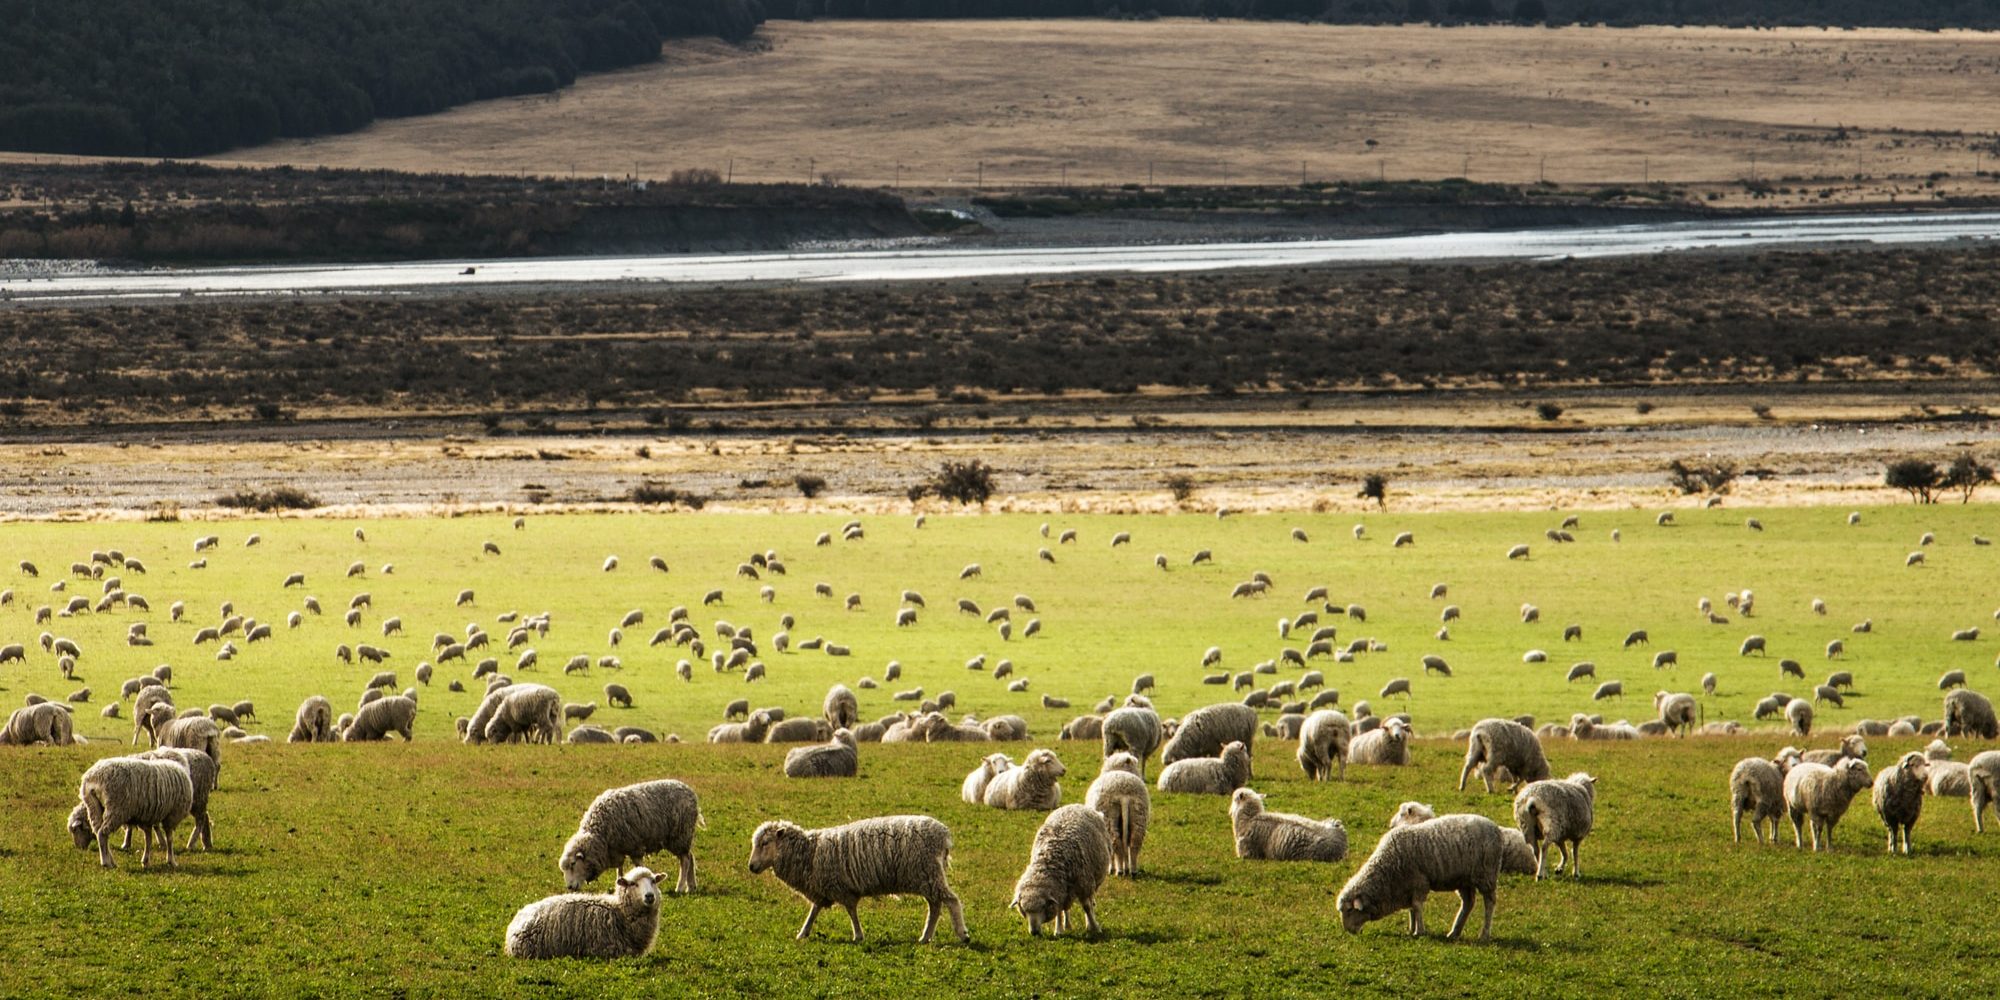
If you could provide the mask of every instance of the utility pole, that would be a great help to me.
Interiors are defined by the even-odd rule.
[[[977,176],[976,187],[983,188],[983,159],[977,164]]]
[[[895,182],[893,187],[898,188],[900,187],[900,176],[902,168],[902,164],[898,162],[895,167]]]
[[[1148,178],[1147,185],[1149,188],[1153,186],[1154,182],[1154,165],[1153,161],[1149,160],[1148,165]]]
[[[816,157],[809,157],[809,167],[806,182],[807,186],[812,186],[816,172]]]
[[[733,156],[726,161],[726,184],[733,184]]]
[[[1546,155],[1540,156],[1539,177],[1539,183],[1546,184]]]

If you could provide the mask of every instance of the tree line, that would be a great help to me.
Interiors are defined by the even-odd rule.
[[[1547,24],[1774,26],[1884,26],[1932,29],[2000,27],[2000,2],[1993,0],[1761,0],[778,0],[772,10],[773,17],[879,19],[1110,16],[1182,16],[1293,20],[1348,24],[1434,23],[1459,24],[1507,22]]]
[[[276,139],[353,131],[378,118],[430,113],[478,99],[555,91],[584,73],[658,60],[664,38],[704,36],[743,40],[765,19],[761,0],[179,0],[0,0],[0,149],[73,154],[171,156],[200,155]]]

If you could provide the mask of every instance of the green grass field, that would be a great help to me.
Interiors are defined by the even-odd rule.
[[[904,681],[861,693],[864,718],[890,712],[892,686],[956,691],[963,712],[1022,714],[1071,767],[1064,798],[1076,802],[1097,766],[1095,746],[1054,742],[1060,722],[1151,671],[1166,715],[1233,696],[1201,683],[1200,653],[1216,644],[1236,671],[1305,643],[1275,631],[1312,585],[1369,611],[1365,624],[1329,617],[1345,639],[1374,636],[1389,648],[1349,664],[1313,660],[1349,706],[1397,675],[1414,678],[1417,731],[1440,737],[1491,714],[1561,719],[1591,707],[1588,683],[1563,684],[1569,663],[1589,658],[1633,693],[1606,716],[1648,719],[1653,689],[1696,690],[1703,671],[1719,675],[1705,717],[1748,721],[1752,702],[1775,689],[1804,693],[1829,670],[1824,643],[1846,638],[1857,693],[1822,724],[1939,713],[1938,673],[1958,667],[1987,688],[1994,643],[1948,640],[1992,614],[2000,556],[1970,538],[1997,532],[1989,507],[1870,508],[1853,528],[1839,509],[1678,511],[1678,527],[1655,527],[1652,512],[1584,513],[1574,545],[1544,541],[1560,514],[1371,515],[1361,542],[1347,516],[1055,517],[1081,540],[1060,546],[1028,517],[867,517],[865,540],[812,546],[845,515],[536,516],[519,532],[497,516],[363,523],[291,519],[207,524],[15,524],[0,529],[14,600],[0,609],[0,642],[27,642],[29,661],[0,667],[0,700],[94,688],[77,726],[94,743],[73,749],[0,748],[0,800],[13,818],[0,838],[0,997],[57,993],[522,995],[633,986],[662,993],[816,995],[947,989],[975,995],[1320,995],[1337,988],[1424,993],[1656,991],[1667,994],[1963,993],[1996,951],[1976,889],[2000,876],[2000,838],[1976,839],[1964,802],[1930,802],[1913,859],[1886,858],[1864,794],[1829,857],[1729,845],[1723,790],[1733,760],[1793,741],[1773,727],[1746,738],[1551,746],[1552,766],[1599,775],[1600,816],[1578,885],[1504,878],[1491,948],[1404,941],[1393,919],[1351,938],[1339,933],[1332,898],[1404,798],[1507,818],[1505,797],[1453,791],[1461,745],[1423,740],[1411,769],[1351,768],[1346,783],[1307,784],[1278,740],[1259,743],[1256,784],[1275,809],[1344,818],[1357,856],[1335,866],[1257,864],[1232,858],[1224,800],[1158,796],[1141,879],[1109,888],[1099,905],[1107,939],[1030,942],[1006,903],[1040,817],[963,806],[956,786],[983,746],[863,746],[861,780],[800,783],[779,776],[783,747],[707,747],[700,736],[738,696],[810,716],[827,686],[904,664]],[[637,708],[599,711],[594,721],[681,733],[691,744],[631,747],[461,747],[449,737],[477,699],[443,689],[471,665],[450,664],[422,694],[416,744],[228,747],[214,805],[218,851],[184,856],[180,871],[99,870],[62,830],[81,770],[131,729],[95,714],[125,678],[171,662],[180,705],[255,700],[266,732],[281,741],[299,699],[318,692],[349,708],[373,667],[337,664],[335,643],[386,646],[407,685],[433,634],[511,610],[553,613],[535,680],[587,702],[611,679],[632,689]],[[522,964],[499,956],[500,935],[516,907],[562,887],[553,859],[584,806],[603,787],[665,775],[685,779],[703,796],[702,893],[668,900],[655,953],[638,962]],[[923,904],[910,900],[866,905],[867,944],[847,945],[833,919],[806,945],[790,941],[806,907],[771,877],[746,873],[749,831],[780,815],[812,826],[901,810],[936,814],[956,831],[955,874],[974,945],[914,946]],[[756,628],[771,679],[752,685],[699,664],[691,684],[672,675],[682,651],[643,645],[672,605]],[[33,622],[33,608],[102,589],[86,578],[49,593],[70,563],[116,547],[150,570],[121,575],[154,609]],[[279,630],[226,664],[189,639],[226,601]],[[1035,599],[1043,635],[1002,644],[990,625],[951,609],[960,596],[992,608],[1019,593]],[[573,653],[610,654],[606,632],[634,607],[648,614],[618,651],[625,669],[564,678],[554,668]],[[850,659],[769,649],[782,612],[798,616],[793,633],[851,645]],[[1758,593],[1755,618],[1712,626],[1694,603],[1748,587]],[[81,682],[64,681],[34,639],[43,627],[82,645]],[[962,665],[978,653],[1014,659],[1025,695]],[[758,582],[733,576],[738,562],[776,548],[790,572]],[[920,590],[930,605],[912,629],[892,625],[902,589]],[[1276,581],[1269,597],[1230,600],[1230,588],[1260,570]],[[1465,614],[1438,643],[1439,581]],[[366,589],[375,602],[354,630],[338,620],[350,596]],[[204,570],[187,569],[194,537],[220,534]],[[126,623],[146,619],[159,645],[126,647]],[[330,613],[283,628],[308,592]],[[1418,656],[1447,656],[1455,676],[1423,678]],[[1925,530],[1938,535],[1921,569],[1902,566]],[[1735,655],[1750,632],[1769,637],[1769,659]],[[1875,766],[1924,741],[1875,741]],[[1780,656],[1806,664],[1808,684],[1778,678]],[[1650,653],[1671,647],[1682,666],[1655,673]],[[1633,628],[1651,632],[1651,650],[1619,648]],[[1455,899],[1435,898],[1432,926],[1448,922]],[[1041,693],[1071,698],[1074,710],[1042,710]],[[379,622],[401,616],[406,635],[382,639]],[[1541,607],[1540,624],[1519,623],[1522,602]],[[1548,649],[1549,664],[1523,665],[1527,648]],[[1531,560],[1503,558],[1516,542],[1533,544]],[[356,558],[370,567],[365,581],[341,576]],[[39,579],[13,573],[20,558],[41,566]],[[185,601],[188,621],[168,623],[171,601]],[[1566,623],[1582,624],[1583,642],[1560,641]]]

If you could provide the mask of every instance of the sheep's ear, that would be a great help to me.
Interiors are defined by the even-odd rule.
[[[620,887],[629,887],[635,883],[622,876],[621,876],[616,880],[616,884]]]

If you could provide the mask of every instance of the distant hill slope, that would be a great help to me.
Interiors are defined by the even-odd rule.
[[[584,73],[658,60],[663,39],[712,35],[735,41],[749,36],[765,16],[761,0],[48,0],[0,0],[0,150],[107,155],[197,155],[266,141],[352,131],[380,117],[424,114],[483,98],[553,91]]]
[[[1516,21],[1525,23],[1696,26],[1861,26],[1921,28],[2000,28],[2000,0],[1638,0],[773,0],[772,17],[898,19],[1099,16],[1187,16],[1310,21],[1347,24],[1444,23],[1474,24]]]

